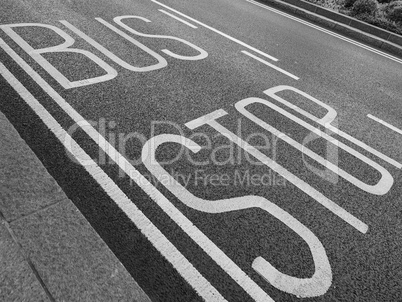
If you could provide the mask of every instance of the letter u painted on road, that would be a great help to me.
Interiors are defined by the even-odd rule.
[[[262,257],[257,257],[252,264],[253,269],[279,290],[301,297],[313,297],[320,296],[326,293],[332,282],[332,273],[330,264],[327,257],[326,252],[321,242],[310,230],[291,215],[270,201],[262,197],[253,195],[234,198],[210,201],[195,196],[178,182],[156,161],[155,154],[158,147],[165,143],[171,143],[180,144],[196,153],[201,150],[201,146],[193,141],[182,136],[170,134],[163,134],[151,138],[143,147],[142,156],[143,163],[152,174],[172,193],[182,202],[186,205],[198,211],[209,213],[223,213],[254,208],[262,209],[282,222],[303,239],[307,244],[310,250],[314,263],[315,271],[312,277],[308,278],[298,278],[283,273],[278,270]],[[171,180],[165,181],[167,176]]]

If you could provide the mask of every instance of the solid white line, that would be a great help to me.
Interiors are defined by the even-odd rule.
[[[402,130],[382,120],[370,114],[369,114],[366,116],[382,124],[392,130],[402,135]]]
[[[402,64],[402,60],[396,57],[383,52],[371,47],[367,46],[366,45],[361,43],[345,37],[339,34],[333,32],[311,23],[298,18],[265,5],[259,3],[252,0],[245,0],[248,2],[258,6],[276,13],[303,24],[323,32],[338,38],[355,45],[375,53],[392,60],[401,64]]]
[[[220,294],[195,268],[159,230],[136,206],[109,177],[62,127],[53,117],[35,98],[13,75],[1,62],[0,64],[0,73],[30,107],[68,150],[75,150],[72,154],[76,159],[98,183],[112,200],[117,204],[135,225],[147,238],[153,245],[173,266],[196,291],[199,295],[207,301],[226,301]]]
[[[243,53],[251,57],[268,66],[290,77],[296,80],[298,80],[300,79],[296,76],[274,65],[252,54],[246,51],[240,51]]]
[[[159,11],[179,21],[192,28],[196,29],[199,28],[194,25],[174,15],[164,10],[160,9],[159,10]]]
[[[239,44],[247,48],[264,56],[274,61],[278,61],[278,59],[263,52],[243,42],[224,33],[216,29],[201,22],[182,13],[170,7],[155,0],[150,0],[153,2],[182,16],[198,24],[227,38],[234,42]]]
[[[101,135],[69,104],[34,70],[16,53],[0,38],[0,45],[29,76],[52,98],[77,125],[85,124],[81,129],[117,164],[119,168],[123,170],[150,198],[154,200],[157,205],[193,240],[235,281],[257,302],[273,302],[274,300],[266,293],[218,247],[203,233],[180,211],[137,170],[131,164],[128,160],[124,157]],[[206,301],[224,300],[218,298],[210,299],[209,297],[213,296],[213,287],[202,284],[198,284],[196,280],[190,280],[186,279],[203,297],[205,296]],[[184,278],[188,275],[183,275]]]

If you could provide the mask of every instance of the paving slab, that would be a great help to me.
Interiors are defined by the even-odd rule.
[[[10,224],[12,230],[38,271],[52,296],[57,301],[150,301],[123,266],[116,258],[78,210],[70,200],[66,199],[50,207],[18,220],[14,221]]]
[[[21,138],[5,116],[0,111],[0,282],[0,301],[127,301],[150,302],[148,297],[71,201],[67,197],[33,152]]]
[[[50,301],[44,289],[41,285],[27,261],[25,259],[18,244],[13,239],[6,225],[5,221],[0,218],[0,301],[30,301],[34,302],[43,301]]]
[[[63,192],[52,177],[48,173],[39,160],[33,152],[20,137],[17,132],[2,113],[0,113],[0,211],[8,222],[27,215],[50,205],[65,197]]]

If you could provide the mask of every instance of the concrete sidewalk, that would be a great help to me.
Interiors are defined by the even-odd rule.
[[[22,139],[4,115],[0,111],[0,301],[140,301],[151,301],[74,205],[66,196],[35,155]]]

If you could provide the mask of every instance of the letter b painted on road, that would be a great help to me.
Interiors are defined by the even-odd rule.
[[[117,72],[114,68],[92,53],[85,50],[74,48],[69,48],[74,44],[75,40],[71,36],[59,28],[51,25],[38,23],[21,23],[17,24],[0,25],[0,28],[23,49],[42,67],[64,88],[67,89],[79,87],[93,84],[110,80],[117,76]],[[106,74],[90,78],[75,81],[71,81],[67,78],[48,61],[43,56],[44,53],[76,53],[84,55],[104,70]],[[64,42],[58,45],[43,48],[35,49],[30,45],[19,35],[12,29],[16,27],[37,27],[50,29],[64,39]],[[75,64],[71,64],[72,67]]]

